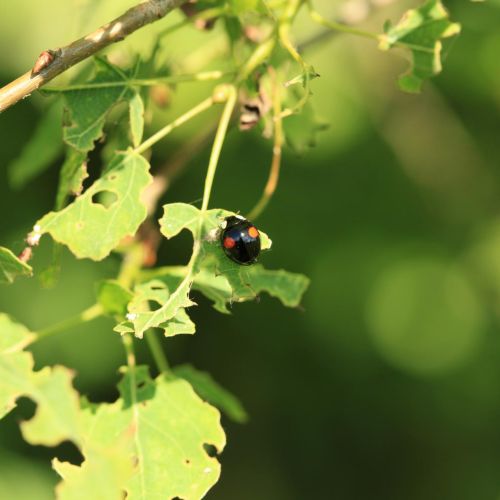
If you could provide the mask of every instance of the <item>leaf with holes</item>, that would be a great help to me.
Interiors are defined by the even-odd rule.
[[[380,43],[379,47],[383,50],[387,50],[393,47],[400,47],[408,49],[411,55],[411,65],[408,71],[399,78],[399,84],[401,89],[408,92],[419,92],[424,81],[440,73],[442,69],[442,56],[443,40],[457,35],[460,31],[460,24],[449,21],[449,14],[440,0],[428,0],[421,7],[407,11],[400,21],[394,26],[387,22],[383,33],[380,37]]]
[[[281,270],[265,270],[261,265],[242,266],[228,259],[222,250],[219,242],[218,233],[221,223],[226,216],[235,214],[219,209],[210,210],[205,213],[190,205],[179,203],[164,205],[164,214],[160,222],[161,232],[168,238],[175,236],[183,229],[187,229],[192,232],[195,242],[200,245],[198,257],[193,264],[193,287],[198,289],[214,301],[217,310],[225,310],[228,303],[254,299],[259,293],[264,291],[281,300],[284,305],[295,308],[300,302],[302,296],[307,288],[309,281],[305,276],[294,274]],[[270,249],[271,241],[266,234],[260,231],[262,250]],[[179,268],[172,268],[171,273],[179,272]],[[187,273],[185,269],[180,273]]]
[[[11,284],[17,277],[28,276],[32,276],[32,267],[22,261],[10,250],[0,246],[0,284]]]
[[[67,148],[66,157],[60,172],[58,189],[56,199],[56,209],[59,210],[65,206],[67,201],[70,196],[76,196],[80,195],[83,189],[83,182],[88,177],[87,166],[87,155],[72,148]]]
[[[53,465],[64,478],[57,491],[66,493],[65,500],[76,498],[102,498],[108,500],[124,498],[118,494],[120,489],[126,491],[128,500],[163,498],[201,499],[216,482],[220,474],[220,463],[208,454],[205,447],[212,446],[220,453],[225,445],[225,435],[220,424],[220,415],[217,410],[201,400],[186,381],[173,377],[161,376],[154,380],[149,377],[148,368],[140,366],[133,370],[127,369],[123,380],[119,385],[121,398],[113,404],[102,404],[84,411],[84,419],[82,423],[81,450],[85,460],[80,467],[58,462]],[[88,482],[98,477],[99,482],[104,481],[103,471],[110,471],[110,485],[102,485],[106,492],[113,486],[111,493],[107,496],[91,494],[95,491]],[[103,463],[101,455],[108,450],[116,452],[107,454],[107,460]],[[127,458],[134,470],[128,471],[123,458]],[[116,450],[121,450],[122,462],[117,462]],[[80,486],[87,494],[78,496]]]
[[[184,280],[177,282],[175,287],[170,290],[164,282],[157,280],[138,285],[134,291],[134,296],[128,305],[127,321],[118,325],[114,330],[122,334],[133,332],[139,338],[143,338],[144,332],[151,328],[160,328],[164,329],[165,336],[172,336],[180,334],[191,334],[195,332],[195,326],[191,321],[184,309],[195,304],[189,299],[190,281]]]
[[[64,96],[69,116],[69,125],[63,129],[63,140],[73,148],[83,152],[88,152],[94,148],[94,142],[102,137],[106,116],[115,105],[122,101],[128,102],[130,110],[130,119],[134,144],[141,142],[144,123],[142,97],[131,85],[131,81],[135,75],[136,69],[131,72],[126,72],[102,58],[95,58],[95,75],[93,79],[76,89],[65,91]]]
[[[17,399],[23,396],[32,399],[37,405],[35,416],[30,420],[22,423],[21,427],[24,438],[32,444],[42,444],[48,446],[54,446],[68,439],[78,443],[78,395],[72,386],[72,375],[70,371],[62,367],[46,367],[39,371],[33,371],[34,363],[32,354],[24,350],[35,338],[34,334],[30,332],[22,325],[15,322],[4,314],[0,314],[0,418],[4,416],[14,408]]]
[[[130,151],[115,156],[101,177],[83,194],[61,211],[49,213],[38,222],[41,234],[48,233],[57,241],[66,245],[78,258],[104,259],[119,243],[126,236],[134,234],[147,215],[146,208],[140,199],[144,190],[150,183],[149,165],[143,157]],[[112,198],[111,204],[100,204],[98,198],[104,194]]]

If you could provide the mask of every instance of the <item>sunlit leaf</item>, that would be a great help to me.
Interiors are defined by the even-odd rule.
[[[0,246],[0,284],[11,284],[17,277],[26,276],[32,276],[32,267],[22,261],[10,250]]]
[[[310,281],[306,277],[281,270],[266,270],[260,265],[242,266],[228,259],[221,247],[218,236],[221,222],[228,216],[233,214],[224,210],[216,209],[203,213],[194,206],[180,203],[164,205],[164,214],[160,222],[160,228],[163,234],[168,238],[175,236],[184,228],[192,232],[194,238],[200,246],[198,257],[192,265],[194,269],[193,276],[193,288],[197,289],[214,301],[216,309],[223,312],[227,312],[227,304],[240,301],[253,300],[260,292],[266,292],[282,301],[284,305],[291,307],[297,306]],[[180,276],[186,273],[186,268],[167,268],[163,279],[170,274]],[[270,249],[271,241],[265,233],[260,231],[262,250]]]
[[[4,416],[15,407],[17,399],[23,396],[32,399],[37,405],[35,416],[21,425],[24,438],[32,444],[43,444],[47,446],[54,446],[65,440],[70,439],[78,443],[77,415],[78,411],[78,395],[72,387],[72,375],[69,370],[62,367],[46,367],[39,371],[33,371],[34,365],[32,354],[23,349],[33,341],[34,335],[24,326],[13,321],[6,314],[0,314],[0,418]]]
[[[419,92],[424,81],[440,73],[442,69],[442,40],[457,35],[460,31],[460,24],[449,21],[449,14],[440,0],[429,0],[419,8],[408,10],[398,23],[393,26],[388,22],[385,27],[385,32],[380,38],[380,49],[385,50],[395,47],[400,47],[408,49],[411,55],[411,65],[407,72],[399,78],[399,84],[402,90],[409,92]]]
[[[61,211],[49,213],[38,222],[41,233],[50,233],[55,240],[68,246],[77,257],[100,260],[107,256],[119,243],[121,239],[128,235],[133,235],[147,215],[147,211],[141,200],[141,195],[144,189],[151,181],[148,163],[143,157],[131,152],[117,154],[105,171],[102,177],[97,181],[71,204]],[[107,206],[99,203],[97,195],[108,194],[115,199]]]
[[[133,370],[128,369],[123,380],[119,385],[121,398],[112,404],[101,404],[84,410],[82,417],[81,434],[83,462],[80,467],[55,461],[54,466],[65,480],[57,487],[62,499],[66,500],[94,498],[112,500],[123,498],[122,491],[126,491],[128,500],[182,498],[186,500],[200,500],[216,482],[220,473],[220,466],[216,458],[210,456],[205,449],[206,445],[214,446],[219,453],[225,447],[225,436],[220,424],[220,416],[217,410],[201,400],[186,381],[172,377],[161,376],[154,380],[150,380],[147,367],[138,367]],[[109,474],[109,485],[104,484],[106,474]]]
[[[128,305],[128,321],[117,326],[115,330],[121,333],[134,332],[138,338],[143,338],[144,332],[151,328],[163,328],[166,336],[171,336],[179,334],[193,334],[196,328],[183,309],[194,305],[189,296],[190,280],[183,280],[171,291],[163,281],[155,280],[137,286],[134,290],[134,296]]]

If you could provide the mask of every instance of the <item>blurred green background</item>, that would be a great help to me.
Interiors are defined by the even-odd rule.
[[[260,302],[234,306],[232,316],[218,315],[201,296],[192,313],[199,330],[195,336],[164,341],[171,363],[189,362],[206,371],[241,398],[251,418],[243,427],[224,420],[229,443],[222,456],[222,479],[207,497],[216,500],[402,499],[481,500],[500,498],[500,145],[500,2],[445,1],[463,30],[447,58],[442,75],[427,84],[422,95],[403,95],[394,82],[407,65],[400,53],[380,53],[372,42],[341,35],[310,47],[305,55],[322,77],[313,82],[313,105],[330,128],[320,134],[315,148],[299,156],[286,150],[279,189],[258,224],[274,239],[273,251],[261,258],[266,267],[305,273],[313,281],[300,310],[289,310],[265,295]],[[0,83],[6,83],[31,66],[41,50],[64,44],[118,14],[133,1],[2,0],[0,10]],[[35,94],[0,116],[0,244],[19,252],[34,221],[53,207],[60,157],[52,168],[19,191],[9,187],[7,165],[17,157],[46,110],[48,99]],[[0,309],[35,330],[76,313],[94,303],[94,281],[115,275],[120,261],[115,255],[100,264],[77,260],[65,251],[60,282],[54,289],[44,290],[36,278],[0,289]],[[39,343],[34,349],[38,365],[61,363],[76,370],[76,387],[96,402],[116,398],[117,368],[125,362],[122,347],[110,321],[102,319]],[[41,500],[53,498],[52,487],[58,480],[49,463],[54,450],[23,444],[17,423],[33,414],[33,404],[24,400],[0,425],[0,499]],[[267,177],[271,146],[258,132],[231,131],[216,178],[212,205],[246,213],[257,200]],[[369,2],[374,10],[362,24],[377,32],[386,18],[396,19],[415,1],[317,1],[317,8],[332,18],[348,9],[355,13]],[[200,198],[208,150],[193,157],[189,167],[168,192],[165,201],[192,201]],[[166,60],[196,59],[200,43],[217,46],[220,29],[206,34],[190,29],[164,41]],[[211,85],[196,83],[179,87],[169,108],[151,130],[205,96]],[[211,122],[205,116],[175,133],[156,150],[152,165],[159,167],[190,135]],[[190,239],[185,236],[162,245],[160,265],[186,262]],[[129,48],[146,52],[157,32],[174,21],[170,18],[126,40]],[[295,40],[304,40],[319,30],[302,17],[297,22]],[[33,262],[37,271],[47,264],[52,244],[45,238]],[[61,458],[76,458],[73,446],[63,444],[54,453]],[[138,353],[142,362],[150,360],[145,347]],[[126,54],[127,46],[114,49]]]

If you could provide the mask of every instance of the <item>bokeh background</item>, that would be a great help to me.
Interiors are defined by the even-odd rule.
[[[445,62],[444,72],[416,96],[402,94],[394,83],[407,64],[401,53],[380,53],[373,42],[342,34],[309,46],[304,56],[322,76],[313,82],[313,106],[329,128],[318,135],[315,147],[300,154],[286,150],[279,190],[258,223],[274,240],[273,250],[261,259],[266,266],[304,273],[313,280],[300,310],[288,310],[266,295],[257,303],[235,305],[231,316],[220,316],[201,296],[192,312],[199,331],[195,336],[164,341],[171,363],[189,362],[212,373],[217,380],[240,397],[250,416],[249,424],[239,426],[224,419],[229,443],[222,456],[222,479],[207,497],[216,500],[402,499],[489,500],[500,496],[500,1],[445,1],[463,28]],[[89,0],[1,0],[0,11],[0,83],[6,83],[31,66],[41,50],[64,44],[116,15],[135,1],[98,2]],[[46,112],[49,100],[36,94],[0,116],[0,244],[18,251],[35,220],[52,208],[61,156],[50,168],[21,189],[13,189],[8,170]],[[35,278],[0,289],[0,308],[34,330],[74,314],[94,303],[94,281],[115,275],[120,261],[115,255],[100,264],[77,260],[65,251],[59,284],[46,291]],[[37,344],[34,349],[38,365],[61,363],[76,370],[76,387],[96,402],[116,398],[117,369],[125,362],[121,344],[110,320],[101,319]],[[34,413],[32,402],[25,401],[0,424],[0,499],[41,500],[53,498],[52,487],[58,480],[49,463],[54,450],[24,445],[17,424]],[[231,131],[215,182],[213,205],[246,213],[258,198],[267,176],[271,146],[258,132]],[[385,18],[395,20],[416,1],[317,1],[317,8],[332,18],[341,15],[365,18],[361,25],[378,32]],[[211,33],[200,33],[191,28],[164,40],[165,61],[187,60],[194,66],[200,62],[200,45],[219,48],[221,32],[217,27]],[[200,198],[208,150],[196,154],[168,192],[164,200],[194,202]],[[177,87],[170,107],[150,126],[151,131],[206,95],[211,85],[196,83]],[[197,130],[211,125],[209,114],[182,128],[156,149],[153,166],[159,167]],[[147,52],[157,33],[176,20],[174,16],[134,36],[116,51]],[[186,262],[190,243],[185,235],[160,248],[160,265]],[[302,16],[297,22],[295,40],[304,41],[320,30]],[[46,238],[35,256],[34,268],[41,271],[50,257],[51,243]],[[61,458],[75,459],[75,448],[63,444],[54,453]],[[140,361],[149,361],[146,348],[139,350]]]

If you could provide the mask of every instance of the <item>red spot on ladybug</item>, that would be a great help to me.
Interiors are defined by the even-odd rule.
[[[234,248],[235,244],[236,246],[236,242],[233,238],[229,237],[226,237],[223,242],[223,244],[224,248],[229,249]]]
[[[33,67],[32,72],[32,76],[39,74],[42,70],[46,68],[52,63],[55,58],[55,53],[50,50],[46,50],[41,53],[37,59]]]
[[[248,229],[248,234],[253,238],[257,238],[259,235],[259,233],[256,227],[252,226]]]

